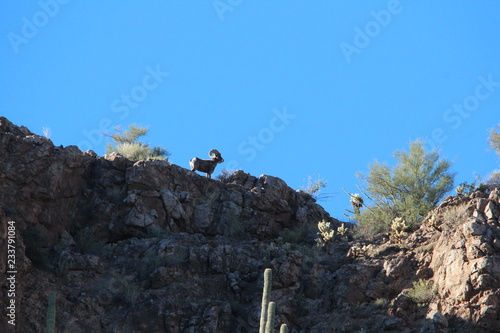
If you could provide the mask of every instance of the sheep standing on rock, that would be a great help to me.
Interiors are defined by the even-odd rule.
[[[209,160],[202,159],[195,157],[190,160],[190,166],[192,171],[198,171],[206,173],[207,178],[211,178],[211,175],[214,171],[217,165],[218,164],[224,162],[220,152],[212,148],[208,154],[211,159]]]

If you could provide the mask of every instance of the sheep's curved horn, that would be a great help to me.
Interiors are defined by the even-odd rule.
[[[214,149],[212,149],[211,151],[210,149],[209,155],[208,153],[209,157],[212,157],[212,154],[218,156],[216,155],[221,156],[221,154],[218,150]]]

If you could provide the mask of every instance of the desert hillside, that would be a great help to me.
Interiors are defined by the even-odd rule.
[[[76,146],[56,147],[50,140],[0,117],[0,230],[2,298],[2,332],[46,332],[46,315],[55,313],[55,332],[205,332],[210,333],[259,332],[264,269],[273,268],[271,299],[276,303],[275,332],[283,322],[294,332],[500,332],[500,194],[498,190],[448,197],[429,213],[418,230],[397,241],[383,234],[370,241],[352,237],[349,231],[329,247],[318,247],[316,243],[318,222],[329,222],[332,229],[342,228],[342,223],[334,219],[307,193],[290,188],[282,179],[267,175],[256,177],[239,170],[223,181],[204,177],[180,166],[157,160],[131,161],[117,154],[98,156],[92,151],[82,152]],[[15,263],[9,260],[9,244],[15,248]],[[14,311],[7,310],[14,298]]]

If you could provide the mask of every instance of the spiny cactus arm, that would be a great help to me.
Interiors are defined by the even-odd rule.
[[[327,233],[331,231],[330,222],[322,221],[320,221],[317,226],[321,233]]]
[[[276,306],[275,302],[269,302],[268,306],[267,321],[266,326],[265,333],[273,333],[274,328],[275,312]]]
[[[341,227],[338,227],[337,230],[337,234],[339,234],[341,236],[345,236],[348,230],[348,228],[346,228],[344,223],[342,223]]]
[[[282,324],[280,328],[280,333],[287,333],[289,332],[288,328],[286,324]]]
[[[259,333],[265,333],[265,328],[267,320],[268,307],[270,296],[271,289],[272,285],[272,269],[268,268],[267,268],[264,273],[264,283],[262,299],[261,316],[260,320]]]

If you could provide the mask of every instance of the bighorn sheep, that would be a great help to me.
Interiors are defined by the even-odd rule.
[[[190,166],[192,171],[198,171],[206,173],[207,178],[211,178],[211,175],[214,171],[217,165],[218,164],[224,162],[220,152],[212,148],[208,154],[211,159],[210,160],[200,159],[196,157],[190,160]]]

